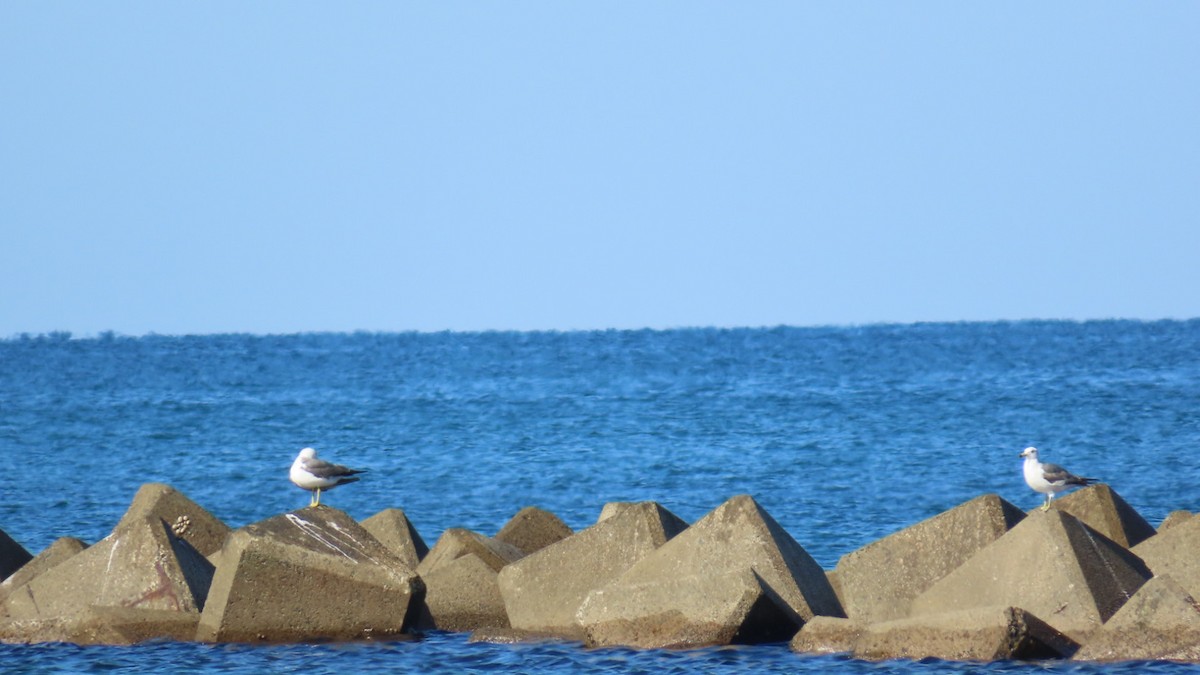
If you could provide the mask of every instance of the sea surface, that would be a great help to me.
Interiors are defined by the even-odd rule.
[[[235,528],[308,505],[309,495],[288,483],[287,470],[298,449],[312,445],[327,459],[370,470],[363,481],[325,493],[322,501],[362,520],[387,507],[402,507],[430,546],[447,527],[464,527],[492,535],[524,505],[549,509],[578,531],[594,522],[605,502],[653,500],[692,522],[734,495],[751,494],[823,567],[832,568],[842,554],[985,493],[996,493],[1026,509],[1042,500],[1022,483],[1018,452],[1035,444],[1045,459],[1108,483],[1155,526],[1173,509],[1200,510],[1200,320],[1185,321],[1014,322],[644,331],[155,336],[19,336],[0,340],[0,528],[35,554],[62,535],[94,542],[107,535],[143,482],[168,482]],[[468,644],[464,635],[437,633],[409,642],[275,646],[205,645],[164,642],[132,647],[0,646],[1,672],[399,673],[526,672],[681,673],[1200,672],[1196,666],[1140,663],[1113,666],[1003,662],[985,665],[903,661],[876,663],[792,654],[785,645],[679,651],[587,650],[576,644],[521,646]]]

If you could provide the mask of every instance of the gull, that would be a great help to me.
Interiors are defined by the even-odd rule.
[[[299,452],[290,469],[289,478],[294,484],[303,489],[313,492],[313,496],[310,500],[310,506],[320,506],[320,494],[322,489],[331,489],[336,486],[360,480],[354,475],[365,472],[335,464],[317,458],[314,448],[304,448]]]
[[[1069,472],[1059,465],[1051,463],[1043,463],[1038,460],[1038,450],[1034,447],[1027,447],[1019,456],[1024,458],[1023,472],[1026,483],[1035,491],[1046,495],[1046,500],[1040,510],[1048,510],[1052,499],[1055,494],[1074,486],[1085,486],[1094,483],[1097,479],[1080,477]]]

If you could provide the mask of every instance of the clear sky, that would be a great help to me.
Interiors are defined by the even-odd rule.
[[[86,334],[523,329],[797,325],[1038,318],[1188,318],[1200,316],[1200,3],[1192,2],[374,2],[9,2],[0,0],[0,335],[58,330]]]

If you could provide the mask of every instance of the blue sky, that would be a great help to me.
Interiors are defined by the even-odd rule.
[[[138,334],[392,330],[563,329],[844,324],[1037,318],[1192,318],[1200,312],[1200,3],[691,2],[309,3],[305,2],[105,3],[5,2],[0,8],[0,336],[57,330]]]

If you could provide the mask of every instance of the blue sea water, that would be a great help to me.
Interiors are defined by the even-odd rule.
[[[593,523],[605,501],[654,500],[691,522],[735,494],[751,494],[823,567],[833,568],[841,554],[991,491],[1027,509],[1042,499],[1024,486],[1017,455],[1026,445],[1038,445],[1045,459],[1107,482],[1154,525],[1176,508],[1200,511],[1200,321],[961,323],[847,327],[500,333],[240,335],[71,338],[60,335],[0,339],[0,527],[34,554],[65,534],[94,542],[109,532],[143,482],[168,482],[236,528],[307,504],[308,495],[287,482],[287,469],[299,448],[312,445],[326,458],[370,470],[363,481],[325,494],[323,501],[362,519],[390,506],[403,508],[429,545],[449,526],[493,534],[523,505],[552,510],[577,530]],[[7,672],[439,672],[1022,672],[1199,672],[1194,666],[907,662],[866,663],[843,658],[795,655],[782,645],[687,651],[586,650],[575,644],[512,646],[468,644],[464,635],[434,634],[413,642],[258,647],[161,643],[132,647],[0,646],[0,670]]]

